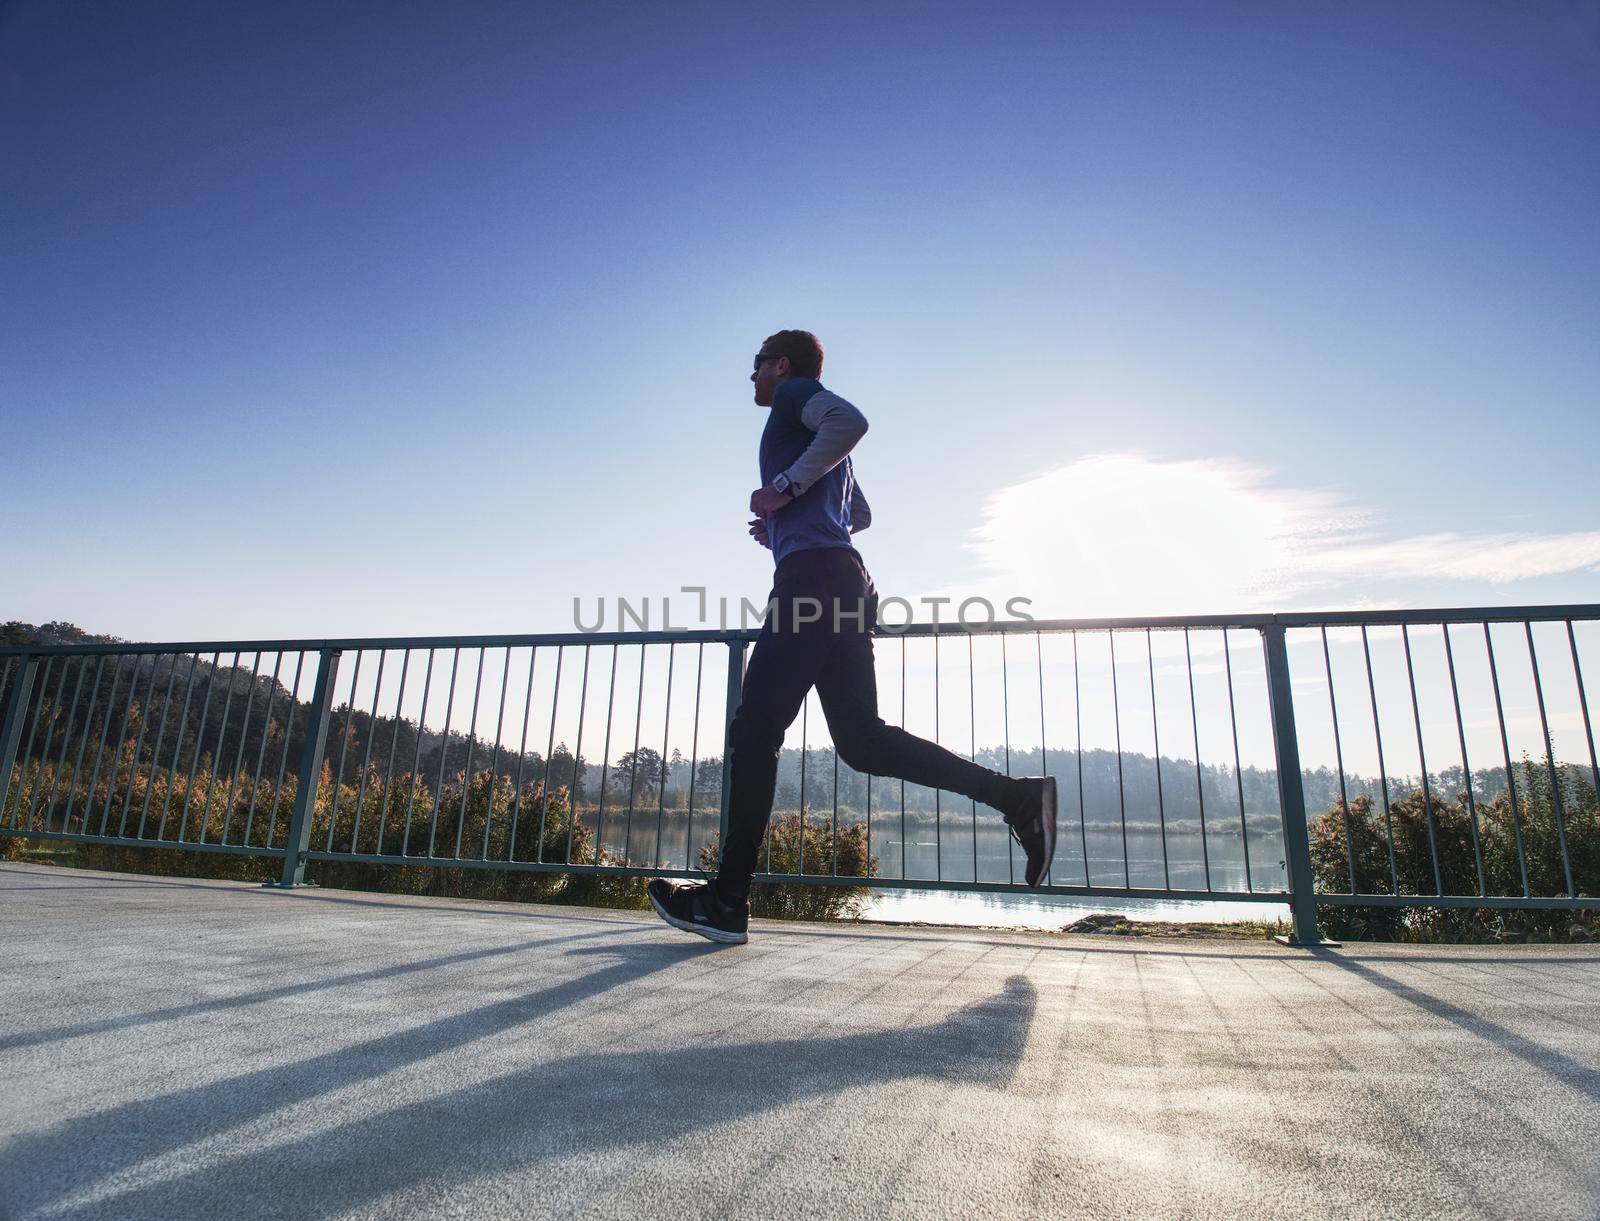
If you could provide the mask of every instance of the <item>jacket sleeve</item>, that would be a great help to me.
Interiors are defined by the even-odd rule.
[[[784,473],[800,495],[840,463],[868,430],[866,418],[851,403],[827,390],[816,392],[805,404],[801,413],[801,423],[816,434],[815,439]]]

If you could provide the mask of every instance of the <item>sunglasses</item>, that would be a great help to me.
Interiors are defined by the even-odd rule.
[[[777,354],[762,354],[758,353],[754,359],[753,369],[759,371],[761,365],[767,361],[772,361],[782,358]]]

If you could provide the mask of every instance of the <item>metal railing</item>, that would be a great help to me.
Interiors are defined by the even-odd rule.
[[[1054,774],[1061,790],[1060,836],[1045,893],[1289,903],[1297,941],[1315,943],[1318,904],[1592,908],[1600,871],[1599,778],[1581,658],[1600,652],[1600,606],[1567,606],[909,626],[877,637],[880,696],[887,719],[1010,774]],[[0,835],[276,858],[282,886],[303,883],[308,861],[641,876],[711,869],[726,817],[726,736],[754,630],[0,648]],[[853,771],[834,750],[810,696],[784,753],[761,881],[1021,892],[1021,859],[997,813],[951,795]],[[1483,769],[1484,740],[1499,746]]]

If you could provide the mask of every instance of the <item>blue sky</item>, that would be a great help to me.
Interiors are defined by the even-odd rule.
[[[877,514],[860,546],[884,591],[1024,594],[1038,616],[1596,600],[1600,354],[1600,7],[1588,0],[1522,4],[704,6],[464,4],[0,4],[0,383],[8,489],[0,613],[149,640],[566,629],[574,596],[661,597],[691,583],[731,597],[764,595],[771,560],[744,535],[761,417],[745,381],[756,344],[783,325],[813,328],[829,349],[825,379],[872,420],[856,462]]]

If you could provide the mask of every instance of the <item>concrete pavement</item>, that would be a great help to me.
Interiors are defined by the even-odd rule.
[[[4,865],[0,880],[0,1215],[11,1218],[281,1216],[1255,1216],[1438,1215],[1594,1217],[1600,1210],[1600,948],[1358,947],[1313,954],[1255,942],[1151,942],[972,931],[757,923],[750,946],[718,949],[639,914],[308,891]]]

